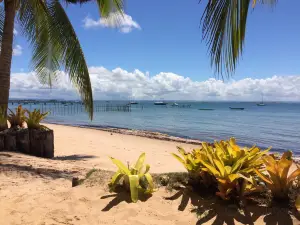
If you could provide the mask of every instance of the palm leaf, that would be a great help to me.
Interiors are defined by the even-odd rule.
[[[251,3],[253,7],[256,5],[257,1],[245,0],[208,0],[208,1],[201,19],[203,38],[207,43],[211,60],[211,64],[214,68],[217,74],[224,78],[224,70],[227,77],[233,74],[237,66],[239,59],[243,52],[248,13]],[[272,5],[276,4],[277,0],[263,0],[259,3]],[[203,0],[199,1],[203,3]]]
[[[2,42],[3,29],[4,27],[5,14],[4,10],[2,6],[0,6],[0,46]],[[1,49],[0,47],[0,51],[1,53]]]
[[[109,13],[113,11],[118,11],[119,13],[123,13],[123,6],[124,8],[123,0],[96,0],[96,3],[97,2],[100,14],[105,17],[109,16]],[[66,0],[64,1],[68,4],[82,4],[90,2],[94,2],[95,0]]]
[[[45,1],[41,0],[23,0],[20,7],[19,19],[23,29],[23,31],[31,43],[33,50],[32,64],[36,71],[42,82],[47,82],[51,87],[53,78],[57,76],[57,71],[62,67],[67,73],[71,81],[78,91],[91,119],[93,118],[93,102],[92,89],[88,69],[82,50],[75,32],[63,8],[58,0]]]

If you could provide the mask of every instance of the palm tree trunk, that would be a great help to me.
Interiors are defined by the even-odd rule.
[[[13,49],[13,34],[15,15],[16,9],[15,0],[4,0],[5,14],[5,19],[4,23],[2,41],[1,45],[0,62],[0,106],[5,108],[6,109],[7,109],[8,102],[9,98],[10,80],[11,65]],[[0,131],[8,127],[6,123],[4,124],[0,124]]]

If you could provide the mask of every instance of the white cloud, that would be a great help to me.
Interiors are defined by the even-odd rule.
[[[18,56],[22,55],[22,47],[20,45],[16,45],[13,49],[13,54],[14,56]]]
[[[129,72],[118,67],[112,71],[102,67],[90,67],[89,69],[94,95],[94,99],[127,99],[131,98],[142,99],[158,99],[163,98],[166,100],[170,99],[183,100],[244,100],[248,101],[252,100],[259,101],[263,92],[266,100],[289,101],[300,101],[300,76],[275,76],[263,79],[256,79],[248,78],[236,81],[234,80],[225,83],[221,80],[217,80],[212,78],[205,81],[194,81],[187,77],[168,72],[162,72],[151,77],[146,73],[136,70]],[[12,74],[11,83],[11,98],[52,98],[75,99],[79,97],[76,92],[70,85],[67,75],[63,72],[60,73],[59,80],[51,90],[46,86],[41,85],[33,72],[29,73],[20,73]]]
[[[15,29],[14,28],[13,33],[14,35],[18,35],[18,31]]]
[[[90,16],[87,17],[83,20],[85,29],[86,28],[100,27],[109,28],[118,28],[120,32],[124,33],[128,33],[132,31],[133,29],[137,29],[140,30],[141,28],[139,24],[135,21],[132,18],[132,17],[126,14],[121,15],[120,13],[114,12],[115,13],[110,13],[108,17],[106,18],[100,18],[99,20],[95,20],[89,17]]]

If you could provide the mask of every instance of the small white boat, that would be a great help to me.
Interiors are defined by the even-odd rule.
[[[179,104],[178,103],[174,103],[170,106],[179,106]]]
[[[266,105],[263,100],[263,93],[262,96],[262,101],[261,102],[256,105],[258,106],[265,106]]]

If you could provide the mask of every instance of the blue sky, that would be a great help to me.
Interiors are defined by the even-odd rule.
[[[144,73],[149,72],[150,76],[154,76],[162,72],[171,73],[190,78],[193,82],[205,81],[214,76],[210,63],[206,45],[201,38],[200,20],[205,4],[198,4],[198,0],[184,1],[158,0],[147,1],[135,0],[126,1],[125,13],[130,16],[139,25],[140,29],[133,28],[130,33],[122,33],[119,29],[99,26],[87,28],[84,27],[84,19],[88,18],[97,21],[99,17],[97,8],[94,3],[78,6],[69,6],[67,10],[82,45],[86,58],[89,67],[103,67],[110,71],[118,67],[131,72],[137,69]],[[235,80],[242,80],[246,78],[259,79],[265,79],[277,75],[281,76],[300,75],[300,24],[300,15],[298,11],[300,4],[300,0],[280,0],[275,9],[259,5],[255,10],[251,11],[248,23],[244,55],[233,78]],[[18,33],[15,37],[14,45],[22,46],[22,54],[13,58],[12,72],[16,73],[33,71],[29,66],[31,52],[25,40]]]

